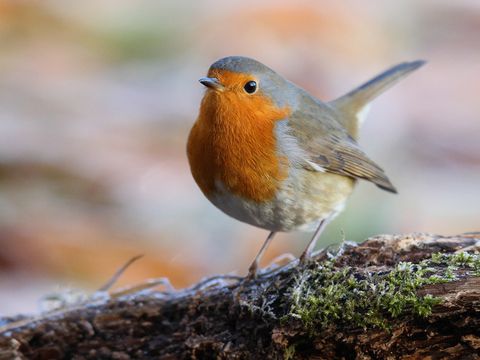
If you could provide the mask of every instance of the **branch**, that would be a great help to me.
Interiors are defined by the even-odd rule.
[[[385,235],[370,238],[361,244],[345,243],[335,252],[320,251],[308,265],[301,266],[295,261],[284,267],[270,267],[256,280],[245,280],[236,276],[216,276],[187,289],[176,291],[167,287],[165,291],[149,289],[143,285],[112,294],[102,293],[86,300],[39,316],[0,320],[0,359],[206,359],[309,359],[373,359],[474,358],[480,351],[480,257],[477,252],[480,244],[480,232],[449,237],[425,234]]]

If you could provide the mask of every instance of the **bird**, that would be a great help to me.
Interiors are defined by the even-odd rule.
[[[207,199],[226,214],[240,221],[270,231],[249,269],[247,278],[258,277],[259,262],[277,232],[287,232],[295,230],[313,231],[313,236],[300,257],[301,264],[307,262],[324,228],[344,207],[358,180],[365,180],[390,193],[397,193],[396,189],[380,166],[368,157],[358,144],[359,129],[373,99],[404,77],[424,64],[423,60],[400,63],[333,101],[323,102],[257,60],[242,56],[228,56],[215,61],[208,70],[207,75],[198,81],[207,88],[200,104],[199,114],[190,131],[187,143],[187,156],[193,178]]]

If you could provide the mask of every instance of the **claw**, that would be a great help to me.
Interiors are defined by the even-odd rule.
[[[247,280],[254,280],[257,278],[258,274],[258,265],[256,261],[255,261],[250,265],[247,276],[244,278]]]

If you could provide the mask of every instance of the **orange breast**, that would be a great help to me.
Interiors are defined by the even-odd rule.
[[[203,98],[199,116],[190,133],[187,147],[187,151],[191,169],[193,176],[200,188],[207,197],[215,191],[215,181],[219,179],[230,192],[243,198],[259,202],[267,201],[274,197],[280,183],[288,174],[286,159],[278,157],[276,153],[276,141],[274,131],[275,122],[288,116],[290,110],[277,108],[270,100],[259,94],[250,98],[243,98],[233,92],[217,93],[209,89]]]

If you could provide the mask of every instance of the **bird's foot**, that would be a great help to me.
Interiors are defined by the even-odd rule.
[[[248,273],[244,280],[248,281],[254,280],[257,278],[258,274],[258,265],[257,261],[254,261],[250,266],[248,270]]]
[[[245,280],[252,280],[268,276],[284,269],[296,262],[297,258],[293,254],[289,253],[285,253],[280,255],[272,260],[272,262],[265,268],[263,270],[258,268],[258,264],[254,263],[249,267],[249,270]]]

